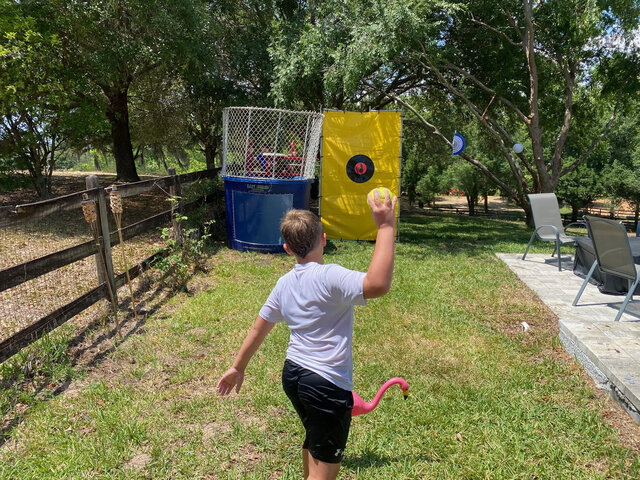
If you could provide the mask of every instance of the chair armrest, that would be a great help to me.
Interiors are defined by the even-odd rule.
[[[539,238],[544,241],[548,241],[541,238],[539,233],[538,233],[540,229],[547,228],[551,228],[553,231],[555,235],[556,239],[558,239],[560,234],[559,230],[558,229],[555,225],[542,225],[536,228],[535,228],[534,232],[538,237]]]
[[[586,223],[585,222],[581,222],[577,221],[579,222],[572,222],[563,227],[565,230],[565,231],[570,227],[574,225],[580,226],[584,227],[587,231],[587,235],[588,233],[588,227]]]

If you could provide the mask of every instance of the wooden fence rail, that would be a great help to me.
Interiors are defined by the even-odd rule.
[[[106,283],[102,283],[69,303],[59,308],[6,339],[0,342],[0,364],[47,333],[53,330],[102,299],[107,298],[108,294]],[[155,261],[163,256],[166,252],[162,251],[150,256],[129,269],[129,278],[133,280],[145,271],[152,267]],[[115,284],[118,289],[125,284],[126,274],[123,272],[115,277]]]
[[[25,221],[33,221],[61,211],[78,209],[83,197],[86,193],[91,200],[98,201],[98,191],[102,190],[106,193],[110,192],[110,186],[103,189],[94,188],[50,199],[23,205],[0,207],[0,227],[7,227]],[[162,177],[154,179],[131,183],[117,186],[122,198],[124,198],[149,192],[156,189],[166,192],[178,182],[182,184],[192,183],[198,180],[216,177],[220,169],[211,169],[186,174]]]
[[[117,275],[109,272],[100,272],[100,284],[72,301],[34,322],[25,328],[0,342],[0,363],[6,360],[47,333],[53,330],[100,300],[108,297],[107,281],[116,289],[125,284],[127,271]],[[0,292],[15,287],[40,276],[71,264],[98,252],[98,246],[91,240],[0,271]],[[0,208],[0,228],[25,222],[32,222],[63,210],[79,209],[84,194],[96,201],[107,202],[110,187],[106,188],[94,188],[49,200],[11,207]],[[211,169],[180,175],[174,175],[117,186],[121,197],[128,197],[160,189],[164,192],[171,191],[180,191],[180,186],[202,179],[216,177],[219,169]],[[176,208],[187,213],[197,208],[207,200],[203,196],[186,204],[179,198],[178,205],[170,209],[123,228],[122,231],[123,241],[135,237],[169,222]],[[119,242],[118,232],[109,232],[108,222],[98,222],[101,228],[99,245],[111,264],[111,249],[104,246],[116,246]],[[166,253],[160,251],[139,262],[128,270],[129,278],[133,279],[152,266],[154,262]]]

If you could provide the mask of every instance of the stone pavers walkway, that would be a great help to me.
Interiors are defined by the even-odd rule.
[[[628,305],[619,322],[613,321],[624,297],[600,293],[596,286],[588,284],[576,307],[571,305],[584,280],[572,273],[573,260],[570,256],[563,257],[563,270],[558,272],[557,259],[545,254],[528,254],[525,261],[521,260],[522,254],[497,254],[522,281],[529,286],[559,318],[560,339],[567,351],[577,359],[600,387],[605,389],[620,403],[636,422],[640,424],[640,298],[636,297]]]

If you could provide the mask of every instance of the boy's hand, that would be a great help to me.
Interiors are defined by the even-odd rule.
[[[386,188],[384,198],[381,198],[381,194],[376,187],[371,195],[367,195],[367,200],[372,211],[374,221],[379,229],[386,226],[395,227],[395,209],[397,201],[397,197],[390,198],[390,191]]]
[[[244,379],[244,372],[239,371],[234,366],[225,372],[225,374],[221,378],[217,385],[217,389],[219,394],[223,396],[228,395],[234,387],[237,394],[240,390]]]
[[[224,396],[229,394],[235,386],[236,393],[239,392],[243,382],[245,369],[250,360],[265,338],[275,325],[275,323],[266,321],[258,315],[252,327],[246,337],[241,348],[236,357],[231,368],[224,373],[216,387],[220,395]]]
[[[363,297],[367,299],[380,297],[390,290],[393,272],[394,258],[395,206],[396,208],[397,197],[390,198],[391,193],[388,189],[384,189],[384,198],[381,198],[381,194],[378,189],[374,189],[371,194],[367,195],[367,199],[372,212],[373,218],[378,228],[373,256],[365,277],[363,281]]]

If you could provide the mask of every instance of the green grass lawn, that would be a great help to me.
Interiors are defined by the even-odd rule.
[[[402,375],[410,384],[410,397],[404,402],[397,386],[389,390],[375,412],[354,419],[340,478],[379,479],[513,479],[640,478],[640,455],[622,447],[616,431],[602,418],[608,404],[605,395],[595,393],[581,370],[565,355],[557,339],[557,320],[493,253],[498,252],[523,252],[531,231],[520,223],[416,213],[401,217],[401,242],[397,245],[394,281],[390,294],[357,308],[354,335],[354,389],[368,401],[387,378]],[[218,378],[227,369],[274,282],[294,265],[291,257],[220,250],[212,259],[206,278],[199,278],[200,292],[175,296],[158,312],[147,318],[142,330],[130,336],[72,391],[39,403],[27,412],[0,450],[0,479],[71,478],[249,479],[300,478],[302,428],[279,383],[289,334],[284,324],[276,326],[250,364],[242,393],[221,400],[214,391]],[[371,242],[329,242],[324,260],[366,271],[373,249]],[[552,246],[537,242],[531,251],[551,253]],[[532,326],[526,336],[519,325],[524,320]]]

